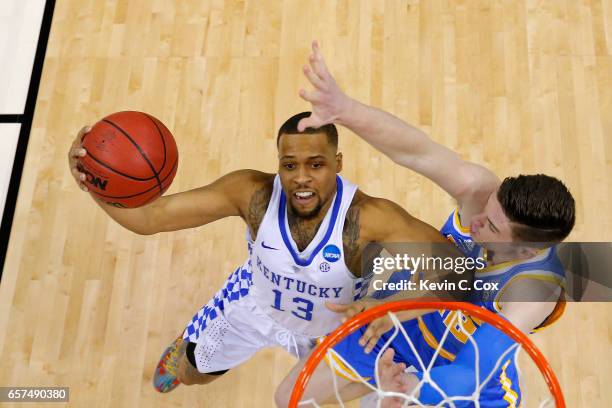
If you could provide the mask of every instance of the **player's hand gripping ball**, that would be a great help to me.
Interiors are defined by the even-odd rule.
[[[77,170],[85,175],[84,183],[89,192],[104,202],[118,207],[133,208],[148,204],[163,194],[171,184],[176,174],[178,163],[178,153],[176,143],[171,133],[161,121],[146,113],[131,111],[112,113],[95,124],[91,130],[82,136],[81,143],[87,154],[78,158]]]

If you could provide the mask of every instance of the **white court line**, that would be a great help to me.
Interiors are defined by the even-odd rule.
[[[21,125],[19,124],[7,123],[9,124],[0,124],[0,214],[3,214],[7,194],[12,170],[15,153]]]
[[[45,4],[45,0],[0,0],[0,90],[0,114],[20,114],[24,113],[25,106],[39,35]]]

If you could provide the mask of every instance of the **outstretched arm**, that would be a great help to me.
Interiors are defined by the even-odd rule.
[[[201,226],[222,218],[233,216],[241,216],[246,219],[248,205],[252,194],[266,183],[272,182],[272,175],[252,170],[240,170],[228,174],[208,185],[199,188],[162,197],[148,205],[137,208],[117,208],[107,204],[95,198],[96,203],[112,218],[122,226],[138,234],[147,235],[165,231],[172,231]],[[88,153],[81,145],[81,137],[89,131],[90,127],[84,127],[77,136],[70,149],[68,156],[70,170],[75,180],[83,191],[87,191],[87,187],[83,183],[85,175],[77,170],[77,161],[79,157],[83,157]]]
[[[312,115],[300,122],[298,128],[317,127],[333,122],[345,126],[397,163],[413,170],[432,180],[458,201],[460,205],[475,199],[479,200],[486,199],[499,183],[497,177],[486,168],[464,160],[455,152],[435,142],[424,132],[387,112],[365,105],[343,93],[330,73],[315,41],[312,46],[312,54],[309,59],[309,64],[303,67],[303,71],[314,89],[310,91],[300,90],[300,96],[312,105]]]
[[[233,216],[240,216],[246,220],[246,211],[250,198],[257,187],[261,187],[262,181],[266,179],[267,174],[251,170],[239,170],[227,174],[208,185],[187,191],[165,196],[160,198],[149,205],[135,209],[131,209],[124,213],[125,209],[117,209],[106,205],[102,206],[116,221],[135,232],[142,234],[154,234],[159,232],[172,231],[202,226],[220,219]]]

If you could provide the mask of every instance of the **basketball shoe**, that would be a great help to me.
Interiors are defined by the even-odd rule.
[[[153,384],[156,390],[162,393],[166,393],[171,391],[177,387],[180,383],[177,377],[179,359],[185,351],[185,346],[186,342],[183,341],[182,336],[179,336],[163,353],[157,365],[153,379]]]

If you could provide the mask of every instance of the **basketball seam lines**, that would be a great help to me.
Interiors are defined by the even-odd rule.
[[[158,132],[160,136],[162,143],[164,151],[164,157],[163,162],[160,168],[159,173],[160,175],[166,163],[167,150],[166,147],[164,135],[163,135],[161,130],[154,119],[149,115],[145,113],[143,113],[144,115],[152,121]]]
[[[87,152],[87,156],[90,157],[96,162],[102,166],[118,174],[130,179],[138,181],[148,181],[157,177],[153,176],[148,178],[139,178],[125,174],[111,167],[96,157],[88,150]]]
[[[111,125],[121,132],[136,148],[149,166],[153,173],[158,185],[160,192],[160,196],[162,192],[162,188],[159,176],[149,159],[141,149],[139,145],[129,136],[129,134],[120,127],[111,121],[107,119],[103,119],[101,120]]]
[[[155,186],[150,188],[146,190],[133,195],[123,196],[114,196],[106,195],[96,192],[97,195],[107,198],[121,199],[130,198],[136,197],[149,192],[157,187],[157,185]],[[161,180],[161,183],[165,182],[170,176],[176,167],[178,162],[178,160],[176,160],[173,165],[169,172],[165,177],[165,178]]]

